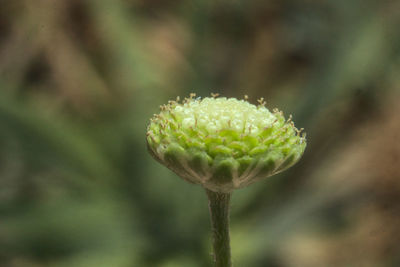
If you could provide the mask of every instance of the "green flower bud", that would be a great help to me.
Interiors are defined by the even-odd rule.
[[[265,106],[264,100],[260,98],[258,107],[245,100],[238,100],[234,98],[217,97],[195,98],[192,93],[190,98],[186,98],[183,103],[179,103],[179,98],[175,101],[169,101],[168,105],[161,106],[161,112],[152,118],[147,129],[147,142],[149,151],[154,158],[184,179],[192,183],[199,184],[211,191],[229,193],[235,189],[244,187],[264,178],[280,172],[288,168],[297,162],[302,155],[306,146],[305,134],[300,135],[301,131],[296,128],[290,118],[286,121],[282,112],[275,110],[271,113]]]

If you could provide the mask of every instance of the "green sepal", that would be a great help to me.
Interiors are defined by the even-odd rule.
[[[245,171],[249,169],[250,166],[255,165],[255,159],[247,155],[241,158],[237,159],[238,164],[239,162],[238,175],[239,177],[242,176]]]
[[[207,153],[198,151],[197,152],[193,152],[191,153],[192,155],[191,159],[189,161],[189,165],[195,172],[201,174],[199,175],[206,176],[207,174],[207,170],[209,169],[212,162],[212,159]]]
[[[211,182],[218,185],[223,185],[231,183],[234,175],[234,172],[236,172],[239,166],[238,162],[232,158],[229,158],[218,161],[213,168],[213,174],[210,180],[210,182]]]

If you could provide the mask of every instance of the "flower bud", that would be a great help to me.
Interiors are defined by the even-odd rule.
[[[234,98],[217,97],[195,98],[192,93],[190,98],[186,98],[183,102],[171,101],[167,105],[161,106],[161,112],[154,115],[147,128],[147,141],[148,149],[152,156],[161,163],[189,182],[199,184],[211,191],[229,193],[235,189],[244,187],[264,178],[280,172],[290,167],[298,161],[302,155],[306,146],[305,135],[295,127],[290,117],[287,121],[279,110],[269,111],[265,106],[265,102],[260,98],[258,107],[244,100],[238,100]]]

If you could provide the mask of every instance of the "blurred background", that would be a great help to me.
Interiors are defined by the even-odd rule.
[[[400,2],[375,0],[302,0],[269,1],[95,0],[0,0],[0,267],[55,267],[211,266],[211,238],[206,195],[201,187],[188,184],[152,159],[146,151],[145,132],[147,121],[168,100],[194,92],[203,97],[213,93],[240,98],[247,93],[252,103],[264,96],[270,109],[276,107],[293,116],[297,126],[307,128],[308,145],[303,159],[290,170],[235,192],[233,196],[231,226],[233,259],[235,266],[264,267],[391,267],[400,266]]]

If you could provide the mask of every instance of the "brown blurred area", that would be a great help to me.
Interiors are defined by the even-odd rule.
[[[318,267],[341,266],[392,267],[400,266],[400,107],[400,3],[396,1],[359,0],[351,1],[304,1],[296,0],[274,1],[223,1],[63,0],[0,0],[0,266],[10,267],[53,266],[210,266],[210,239],[206,196],[201,188],[187,184],[153,161],[146,151],[144,135],[147,121],[168,100],[194,92],[203,97],[213,92],[223,96],[242,98],[246,93],[252,102],[261,97],[266,99],[268,108],[278,107],[293,116],[297,126],[306,128],[309,143],[304,157],[298,164],[286,172],[234,193],[232,211],[232,245],[234,266]]]
[[[315,178],[317,187],[333,192],[340,199],[351,199],[343,204],[343,213],[346,218],[346,229],[334,235],[309,234],[301,232],[293,236],[293,240],[283,247],[283,255],[289,255],[287,259],[289,266],[394,266],[385,263],[400,251],[400,233],[399,229],[400,221],[400,182],[397,167],[400,162],[399,155],[400,148],[399,135],[399,107],[397,101],[389,99],[386,106],[378,114],[359,125],[352,133],[346,142],[346,147],[335,153],[330,162],[324,168],[330,172],[318,173]],[[324,181],[318,176],[324,176]]]

